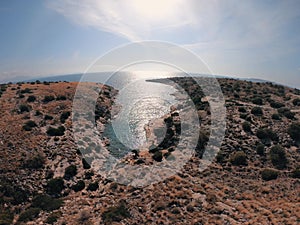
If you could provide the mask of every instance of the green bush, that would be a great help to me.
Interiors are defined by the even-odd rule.
[[[39,208],[46,211],[52,211],[58,209],[62,206],[63,202],[61,199],[55,199],[50,196],[45,194],[41,194],[34,197],[32,201],[31,207],[35,208]]]
[[[294,115],[295,115],[294,113],[290,111],[290,109],[283,107],[285,108],[281,108],[277,110],[279,114],[284,116],[289,119],[294,119]]]
[[[62,95],[58,95],[60,96],[57,96],[56,100],[61,101],[67,100],[66,96]]]
[[[99,186],[98,182],[92,182],[94,183],[90,183],[87,188],[88,191],[96,191],[99,187]]]
[[[121,201],[118,206],[111,207],[106,210],[102,215],[102,218],[105,223],[119,222],[125,218],[129,218],[130,216],[130,214],[125,203],[125,202]]]
[[[58,218],[59,218],[63,215],[62,214],[61,212],[52,212],[47,218],[45,222],[48,224],[55,224],[53,223],[57,222]]]
[[[70,179],[76,175],[77,173],[77,167],[75,165],[71,165],[69,166],[65,169],[65,171],[64,178],[68,180],[69,179]]]
[[[82,158],[82,162],[84,170],[85,169],[90,169],[91,167],[89,163],[87,162],[85,158]]]
[[[243,122],[242,126],[244,131],[249,132],[251,132],[251,124],[249,122],[245,121],[246,122]]]
[[[31,89],[27,88],[26,88],[22,90],[20,90],[21,95],[22,94],[29,93],[32,93]]]
[[[272,117],[273,120],[281,120],[281,118],[279,114],[273,114]]]
[[[46,189],[48,194],[53,195],[59,195],[64,188],[64,181],[63,179],[59,177],[60,178],[54,178],[48,181]]]
[[[63,123],[65,123],[65,122],[71,114],[68,110],[67,112],[63,112],[60,117],[60,121]]]
[[[14,215],[13,213],[7,210],[4,211],[4,209],[1,213],[0,211],[0,225],[11,225],[13,221]]]
[[[292,102],[294,106],[300,106],[300,99],[298,98],[297,98],[292,101]]]
[[[89,179],[88,180],[92,179],[93,175],[94,177],[94,172],[92,171],[89,171],[85,172],[85,179]]]
[[[153,153],[155,154],[152,155],[153,160],[158,161],[156,162],[161,162],[163,158],[162,152],[161,151],[157,151]]]
[[[84,189],[85,187],[85,182],[83,180],[79,180],[76,184],[71,187],[71,189],[75,191],[76,192],[78,192]]]
[[[209,140],[209,135],[208,133],[204,131],[200,131],[199,134],[198,142],[196,147],[195,151],[197,155],[197,156],[201,158],[204,152],[204,150]]]
[[[219,164],[220,163],[224,162],[224,157],[225,159],[224,153],[221,151],[219,151],[216,156],[216,160]]]
[[[63,126],[59,126],[61,127],[55,128],[50,126],[47,131],[47,135],[52,136],[63,136],[65,131],[65,127]]]
[[[49,115],[45,115],[44,118],[44,120],[53,120],[53,116]]]
[[[270,106],[273,108],[277,108],[277,109],[281,108],[285,106],[285,104],[279,102],[275,102],[274,100],[270,102]]]
[[[36,116],[42,115],[42,113],[38,110],[36,110],[35,115]]]
[[[247,111],[245,107],[240,107],[239,106],[238,111],[242,113],[246,113]]]
[[[30,120],[28,120],[23,126],[22,128],[26,131],[30,131],[33,129],[31,128],[37,127],[37,125],[34,121]]]
[[[252,99],[252,103],[255,104],[259,105],[263,105],[263,101],[261,97],[254,97],[256,98]]]
[[[297,142],[300,142],[300,123],[293,123],[289,126],[288,131],[288,133],[293,140]]]
[[[300,178],[300,168],[296,168],[296,169],[292,171],[291,177],[296,178]]]
[[[234,153],[233,153],[230,158],[230,162],[234,165],[247,165],[247,162],[246,155],[243,151],[239,151]]]
[[[265,146],[264,145],[260,143],[260,145],[259,143],[256,147],[256,150],[257,154],[262,155],[264,155],[265,151]]]
[[[43,100],[44,103],[47,103],[52,101],[55,100],[54,96],[45,96]]]
[[[261,175],[263,180],[267,181],[277,179],[278,175],[278,171],[271,169],[264,169],[263,171],[262,169]]]
[[[36,218],[39,214],[41,210],[42,209],[36,208],[30,208],[21,213],[19,217],[19,221],[24,222],[31,221]]]
[[[29,97],[28,95],[27,102],[32,102],[36,101],[36,97],[32,95],[30,95]]]
[[[260,128],[258,129],[256,134],[259,139],[263,140],[267,140],[278,141],[279,137],[278,136],[273,130],[266,128]]]
[[[23,165],[24,168],[35,169],[39,169],[43,167],[45,162],[45,160],[43,156],[39,154],[36,155],[26,160]]]
[[[2,200],[6,202],[6,201],[14,205],[17,205],[22,203],[28,200],[29,192],[28,190],[25,190],[22,188],[13,183],[11,180],[0,178],[0,193],[1,195],[0,200],[0,204]]]
[[[263,111],[261,107],[253,107],[251,111],[252,114],[256,116],[262,116],[263,115]]]
[[[286,167],[287,161],[286,154],[284,148],[280,145],[274,145],[270,150],[270,158],[273,165],[278,169],[282,169]]]
[[[25,112],[29,112],[30,110],[30,106],[22,104],[22,105],[19,106],[19,112],[21,113]]]

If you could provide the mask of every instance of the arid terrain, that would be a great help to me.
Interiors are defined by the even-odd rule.
[[[122,185],[105,179],[92,168],[82,156],[81,152],[74,140],[72,126],[72,104],[77,82],[36,82],[1,85],[0,112],[0,225],[15,224],[92,224],[189,224],[193,225],[208,224],[275,224],[300,224],[300,90],[269,83],[258,83],[229,79],[219,79],[226,102],[227,121],[225,138],[214,162],[203,172],[199,171],[198,166],[209,136],[210,112],[209,105],[200,89],[191,78],[171,78],[187,91],[196,106],[203,129],[200,133],[196,153],[179,173],[160,182],[143,188],[138,188]],[[97,121],[103,125],[109,120],[111,107],[117,92],[112,87],[99,85],[102,89],[95,112]],[[149,151],[150,162],[142,154],[136,153],[133,163],[160,163],[172,155],[173,148],[172,143],[162,145]],[[170,138],[176,146],[176,136],[181,132],[174,121],[175,114],[165,116],[165,122],[169,124]],[[86,139],[91,147],[91,140]]]

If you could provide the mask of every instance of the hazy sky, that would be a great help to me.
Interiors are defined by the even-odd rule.
[[[291,1],[287,0],[277,1],[236,1],[224,0],[220,1],[182,0],[153,0],[149,1],[137,0],[51,0],[47,1],[35,0],[20,1],[16,0],[0,0],[0,81],[12,79],[16,77],[73,73],[84,71],[91,62],[108,51],[118,46],[132,41],[151,40],[158,40],[170,42],[183,46],[196,53],[210,68],[214,74],[266,79],[300,87],[300,1]]]

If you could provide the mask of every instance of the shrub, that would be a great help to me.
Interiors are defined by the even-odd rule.
[[[28,121],[24,124],[22,128],[26,131],[30,131],[33,129],[31,128],[37,127],[37,125],[34,121],[30,120]]]
[[[78,220],[79,224],[90,224],[89,221],[90,217],[91,219],[91,214],[89,210],[82,210],[80,213],[79,218],[78,216]]]
[[[251,132],[251,124],[249,122],[245,121],[242,125],[244,131],[249,132]]]
[[[72,165],[68,166],[65,170],[64,178],[68,180],[69,179],[76,175],[77,173],[77,167],[75,165]]]
[[[24,202],[28,200],[29,191],[23,189],[18,186],[15,185],[11,180],[3,179],[0,178],[0,194],[1,192],[0,202],[1,204],[1,201],[6,199],[7,200],[14,205],[17,205]]]
[[[198,140],[197,145],[195,150],[198,156],[201,158],[203,154],[205,147],[207,144],[209,140],[209,134],[203,131],[200,131]]]
[[[285,151],[281,145],[274,145],[270,150],[270,158],[272,163],[277,169],[281,169],[285,168],[287,163],[287,159],[286,156]]]
[[[278,108],[276,109],[281,108],[285,106],[285,104],[279,102],[275,102],[274,100],[270,102],[270,106],[273,108]]]
[[[69,118],[68,117],[72,114],[68,111],[67,112],[63,112],[60,117],[60,121],[63,123],[65,123],[65,120]]]
[[[38,110],[36,110],[35,115],[36,116],[42,115],[42,113]]]
[[[65,131],[65,130],[64,126],[59,126],[61,127],[55,128],[50,126],[47,131],[47,135],[52,136],[63,136]]]
[[[53,116],[49,115],[45,115],[44,118],[44,120],[52,120],[53,118]]]
[[[63,179],[59,177],[60,178],[54,178],[48,181],[47,186],[47,193],[51,195],[59,195],[64,188],[64,181]]]
[[[239,106],[238,111],[242,113],[246,113],[247,111],[245,107],[240,107]]]
[[[292,102],[294,106],[300,106],[300,99],[298,98],[297,98],[292,101]]]
[[[32,201],[31,207],[35,208],[39,208],[46,211],[52,211],[57,209],[61,207],[63,203],[64,202],[60,199],[55,199],[50,196],[45,194],[41,194],[34,197]]]
[[[266,140],[278,141],[278,139],[279,139],[277,134],[272,130],[267,128],[260,128],[258,129],[256,134],[259,139]]]
[[[21,95],[22,94],[29,93],[32,93],[31,89],[27,88],[26,88],[22,90],[20,90]]]
[[[295,113],[291,112],[292,111],[288,111],[284,113],[284,116],[289,119],[294,119]]]
[[[87,188],[88,191],[96,191],[99,187],[99,186],[98,182],[92,182],[94,183],[90,183]]]
[[[84,170],[85,169],[90,169],[91,167],[89,163],[87,162],[85,158],[82,158],[82,162]]]
[[[61,101],[66,100],[67,100],[66,96],[62,95],[58,95],[60,96],[57,96],[56,100],[60,101],[59,100]]]
[[[27,105],[23,105],[23,104],[19,106],[19,110],[21,112],[19,113],[28,112],[30,111],[30,107]]]
[[[52,214],[48,216],[45,222],[48,224],[55,224],[53,223],[57,222],[58,218],[62,215],[59,213],[52,213]]]
[[[272,119],[276,120],[280,120],[281,118],[279,114],[273,114],[272,117]]]
[[[256,150],[257,154],[262,155],[264,155],[265,151],[265,146],[264,145],[260,143],[260,145],[259,143],[256,147]]]
[[[277,110],[279,114],[284,116],[289,119],[293,119],[295,114],[294,113],[289,110],[291,109],[285,108],[281,108]]]
[[[34,169],[38,169],[42,168],[45,162],[45,160],[43,156],[39,154],[38,154],[34,156],[33,157],[26,160],[23,165],[24,168]]]
[[[93,175],[94,177],[94,172],[92,171],[89,171],[85,172],[85,179],[92,179]]]
[[[32,95],[30,95],[29,97],[28,95],[27,102],[32,102],[36,101],[36,97]]]
[[[130,214],[124,201],[121,201],[118,206],[111,207],[106,210],[102,215],[102,218],[105,223],[120,222],[122,219],[130,217]]]
[[[289,126],[288,131],[288,133],[293,140],[297,142],[300,142],[300,123],[293,123]]]
[[[264,169],[263,171],[262,169],[261,175],[263,180],[267,181],[277,179],[278,175],[278,171],[273,169]]]
[[[216,160],[218,163],[222,163],[224,160],[224,153],[221,151],[219,151],[216,156]]]
[[[252,103],[255,104],[259,105],[263,105],[263,101],[261,97],[257,97],[253,99],[252,98]]]
[[[45,96],[43,100],[44,103],[47,103],[51,101],[55,100],[54,96]]]
[[[41,210],[42,209],[36,208],[30,208],[21,213],[19,217],[19,221],[24,222],[31,221],[36,218],[39,214]]]
[[[153,154],[152,158],[154,158],[152,159],[158,162],[161,162],[163,158],[162,152],[161,151],[157,151]]]
[[[83,180],[79,180],[76,184],[71,187],[71,189],[75,191],[76,192],[78,192],[84,189],[85,188],[85,184]]]
[[[291,177],[294,178],[300,178],[300,168],[296,168],[296,169],[292,171]]]
[[[258,116],[262,116],[263,114],[263,109],[262,111],[261,107],[253,107],[251,111],[252,114]]]
[[[235,152],[230,158],[230,162],[234,165],[247,165],[246,154],[242,151],[237,151],[239,152]]]
[[[1,212],[0,213],[0,225],[8,225],[12,224],[14,216],[14,214],[12,212],[8,211],[3,211]]]

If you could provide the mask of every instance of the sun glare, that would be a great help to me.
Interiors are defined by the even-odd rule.
[[[174,0],[163,0],[165,1],[158,0],[146,1],[136,0],[132,0],[132,4],[130,4],[131,9],[136,13],[138,14],[144,19],[150,22],[156,22],[169,21],[174,19],[179,12],[182,1]]]

